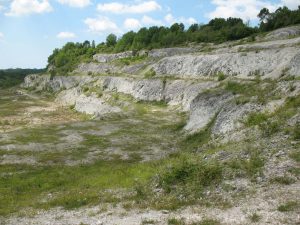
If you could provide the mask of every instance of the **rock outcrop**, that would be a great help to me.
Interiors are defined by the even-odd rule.
[[[292,47],[280,49],[271,49],[260,51],[239,52],[229,53],[218,53],[195,55],[187,55],[168,57],[164,58],[155,64],[152,67],[156,74],[162,76],[167,74],[188,78],[198,78],[210,76],[215,76],[220,72],[230,76],[237,76],[238,78],[251,79],[256,75],[275,78],[280,76],[283,70],[288,70],[289,74],[295,76],[299,76],[300,64],[300,48]]]
[[[270,40],[283,39],[295,36],[300,35],[300,26],[298,25],[299,26],[294,26],[283,28],[273,31],[266,35],[265,40]]]
[[[132,51],[126,51],[128,52],[124,52],[115,54],[97,54],[93,56],[93,59],[101,63],[105,63],[110,62],[114,60],[125,58],[131,57],[135,55],[134,54]]]

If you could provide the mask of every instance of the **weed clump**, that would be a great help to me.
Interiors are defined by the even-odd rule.
[[[148,78],[153,78],[156,74],[155,70],[152,68],[150,70],[146,72],[144,77],[150,79]]]
[[[226,79],[227,78],[225,74],[223,72],[219,72],[217,75],[218,79],[218,81],[222,81]]]

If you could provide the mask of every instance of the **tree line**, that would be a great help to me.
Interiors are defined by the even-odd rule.
[[[244,23],[242,19],[238,18],[227,18],[229,19],[217,18],[213,19],[207,24],[194,24],[187,28],[181,23],[176,23],[169,27],[159,26],[153,26],[149,28],[142,28],[137,32],[131,31],[126,33],[118,39],[115,34],[108,35],[105,42],[96,45],[94,40],[93,42],[86,41],[82,43],[68,43],[60,49],[55,49],[48,59],[49,66],[54,66],[56,72],[69,72],[75,69],[79,62],[91,61],[93,55],[97,53],[115,53],[130,50],[135,50],[174,47],[177,46],[183,46],[190,42],[199,43],[219,43],[236,40],[248,37],[253,37],[257,34],[287,26],[300,23],[300,5],[297,10],[291,10],[286,7],[279,7],[274,13],[270,13],[268,9],[263,8],[258,15],[260,23],[258,27],[251,27],[248,23]]]

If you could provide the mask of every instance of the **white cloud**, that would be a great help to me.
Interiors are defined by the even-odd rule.
[[[19,16],[32,14],[36,13],[39,14],[48,12],[52,11],[52,8],[48,0],[13,0],[10,5],[10,9],[8,13],[5,14],[8,16]]]
[[[167,14],[164,18],[165,20],[168,24],[172,24],[175,23],[175,19],[171,13]]]
[[[74,33],[70,32],[61,32],[59,33],[58,33],[56,37],[60,39],[71,39],[76,37],[76,35]]]
[[[164,23],[160,20],[152,19],[154,18],[144,15],[141,21],[142,21],[143,24],[147,26],[152,26],[150,25],[155,26],[162,26],[163,24]]]
[[[90,0],[58,0],[59,3],[68,5],[72,7],[77,7],[81,8],[87,6],[91,4]]]
[[[291,9],[296,9],[299,4],[300,6],[300,0],[283,0],[278,4],[265,0],[242,0],[244,1],[238,0],[212,0],[212,4],[216,6],[215,10],[207,14],[206,16],[211,19],[218,17],[226,18],[231,17],[237,17],[241,18],[245,20],[257,20],[257,16],[261,9],[265,7],[266,8],[268,8],[271,12],[276,10],[279,7],[285,5],[289,7]]]
[[[167,24],[170,25],[174,24],[175,23],[181,23],[185,24],[190,25],[197,23],[197,20],[191,17],[187,18],[183,17],[176,18],[170,13],[168,14],[167,14],[164,18]]]
[[[297,9],[300,4],[300,0],[282,0],[281,3],[281,5],[287,6],[288,8],[293,9]]]
[[[4,38],[4,34],[0,32],[0,40]]]
[[[100,4],[97,5],[97,10],[102,12],[106,12],[118,14],[123,14],[128,13],[137,14],[150,12],[154,11],[159,10],[162,8],[156,1],[147,1],[143,2],[139,2],[136,4],[128,5],[130,4],[125,4],[117,2],[108,3]]]
[[[136,30],[142,26],[140,22],[139,21],[139,20],[131,18],[127,18],[124,22],[124,28],[128,30]]]
[[[113,33],[120,33],[120,30],[116,24],[108,18],[106,17],[100,17],[98,18],[88,18],[84,20],[84,23],[88,26],[88,30],[91,32],[100,34],[112,32]]]

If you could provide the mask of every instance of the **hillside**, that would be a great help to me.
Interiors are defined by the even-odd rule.
[[[194,43],[187,47],[177,47],[146,50],[93,54],[90,60],[82,58],[72,71],[65,72],[51,64],[46,73],[27,75],[21,87],[0,91],[0,160],[0,208],[0,219],[3,224],[197,224],[299,224],[300,206],[300,25],[296,25],[257,35],[254,40],[249,38],[221,43]]]

